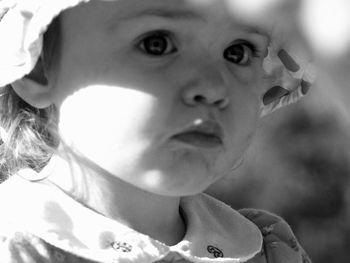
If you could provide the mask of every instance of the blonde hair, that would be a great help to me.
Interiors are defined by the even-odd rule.
[[[1,137],[0,146],[0,181],[3,181],[19,170],[25,168],[29,168],[40,171],[50,159],[53,153],[58,146],[59,140],[57,133],[57,112],[54,105],[44,109],[38,109],[28,104],[17,95],[10,85],[0,88],[0,133]],[[43,48],[42,55],[44,68],[51,68],[58,58],[60,49],[60,29],[59,18],[57,17],[52,22],[44,35]],[[32,72],[36,70],[36,75],[38,72],[35,68]],[[28,74],[29,79],[31,74]]]

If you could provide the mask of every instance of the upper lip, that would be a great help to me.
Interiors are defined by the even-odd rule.
[[[193,124],[189,127],[184,129],[178,133],[177,133],[173,136],[178,136],[182,134],[191,133],[199,133],[218,138],[221,142],[223,141],[223,137],[224,135],[223,130],[221,126],[218,122],[209,120],[208,121],[204,121],[197,125]]]

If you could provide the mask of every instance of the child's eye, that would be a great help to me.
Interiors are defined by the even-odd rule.
[[[137,46],[140,50],[148,55],[155,56],[162,56],[170,54],[176,52],[177,50],[171,38],[167,32],[159,31],[157,31],[149,34],[140,41]]]
[[[244,66],[249,65],[250,61],[251,63],[251,58],[257,56],[257,50],[255,46],[251,43],[247,42],[243,42],[241,43],[237,43],[232,45],[225,49],[223,55],[225,59],[232,63]]]

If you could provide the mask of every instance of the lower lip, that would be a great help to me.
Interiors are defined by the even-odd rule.
[[[201,133],[191,132],[190,133],[186,133],[177,135],[173,137],[174,140],[197,147],[202,148],[211,149],[220,147],[222,144],[222,142],[218,137]]]

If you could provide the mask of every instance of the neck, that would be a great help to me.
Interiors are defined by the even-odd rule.
[[[52,170],[48,180],[89,208],[103,215],[119,222],[139,232],[147,235],[155,239],[168,245],[174,245],[181,241],[185,232],[184,222],[179,211],[180,197],[170,197],[157,195],[143,190],[127,183],[118,178],[98,169],[83,168],[76,163],[67,161],[56,156],[51,159]]]

